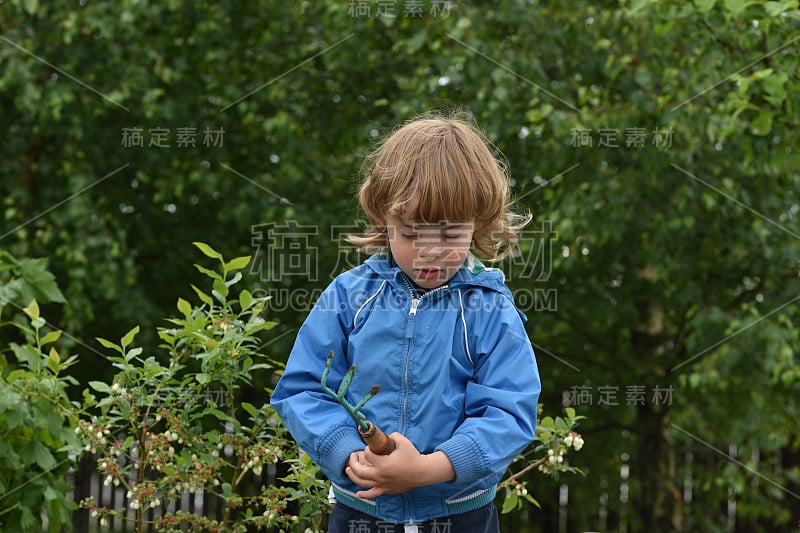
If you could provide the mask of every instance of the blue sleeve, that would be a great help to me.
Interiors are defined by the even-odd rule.
[[[322,390],[320,382],[329,351],[333,349],[334,359],[328,380],[328,386],[337,389],[347,368],[347,337],[352,321],[352,311],[348,305],[347,297],[335,281],[322,294],[299,331],[284,372],[277,384],[270,400],[283,422],[299,445],[321,467],[330,480],[341,483],[347,480],[344,468],[351,453],[364,448],[364,444],[359,435],[355,424],[344,408]]]
[[[470,333],[470,344],[477,347],[473,380],[467,384],[465,407],[465,420],[449,439],[436,448],[448,456],[456,473],[456,483],[467,483],[486,478],[501,476],[513,459],[531,443],[535,434],[538,401],[541,385],[533,348],[524,328],[523,319],[510,301],[504,297],[497,297],[487,317],[479,321],[483,326]]]

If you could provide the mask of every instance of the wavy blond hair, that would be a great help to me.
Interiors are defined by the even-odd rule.
[[[414,119],[400,126],[366,157],[362,169],[363,179],[358,196],[360,204],[368,217],[368,226],[361,235],[348,235],[347,240],[369,254],[388,245],[387,220],[404,217],[422,224],[474,222],[472,250],[488,261],[498,261],[510,254],[518,242],[518,232],[532,219],[530,214],[518,214],[513,211],[506,167],[489,149],[493,146],[477,128],[462,119],[435,116]],[[415,212],[407,212],[406,206],[413,200],[418,200]]]

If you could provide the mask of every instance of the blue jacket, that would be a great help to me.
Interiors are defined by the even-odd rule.
[[[376,254],[358,267],[338,276],[323,292],[299,332],[285,370],[270,400],[301,448],[316,461],[333,484],[333,493],[341,503],[390,522],[416,523],[476,509],[494,500],[497,483],[510,463],[534,438],[540,382],[534,352],[523,325],[525,318],[517,309],[499,270],[487,268],[471,256],[447,284],[420,297],[406,275],[384,254]],[[383,495],[373,500],[355,498],[358,488],[343,472],[350,454],[365,447],[349,414],[321,389],[320,382],[328,351],[334,350],[334,360],[327,385],[336,390],[347,368],[355,363],[358,369],[347,398],[353,405],[377,383],[381,390],[361,411],[386,433],[401,432],[424,454],[440,450],[448,456],[456,473],[455,481],[412,489],[404,494]]]

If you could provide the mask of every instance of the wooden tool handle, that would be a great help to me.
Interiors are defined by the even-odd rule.
[[[394,451],[396,446],[393,440],[375,425],[371,421],[366,421],[368,428],[364,431],[359,425],[358,429],[362,438],[372,452],[378,455],[388,455]]]

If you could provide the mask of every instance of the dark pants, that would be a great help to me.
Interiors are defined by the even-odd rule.
[[[417,524],[419,533],[499,533],[499,526],[497,510],[494,504],[490,503],[484,507],[465,513],[442,517]],[[404,533],[404,525],[381,520],[343,505],[337,502],[334,506],[328,525],[328,533]]]

